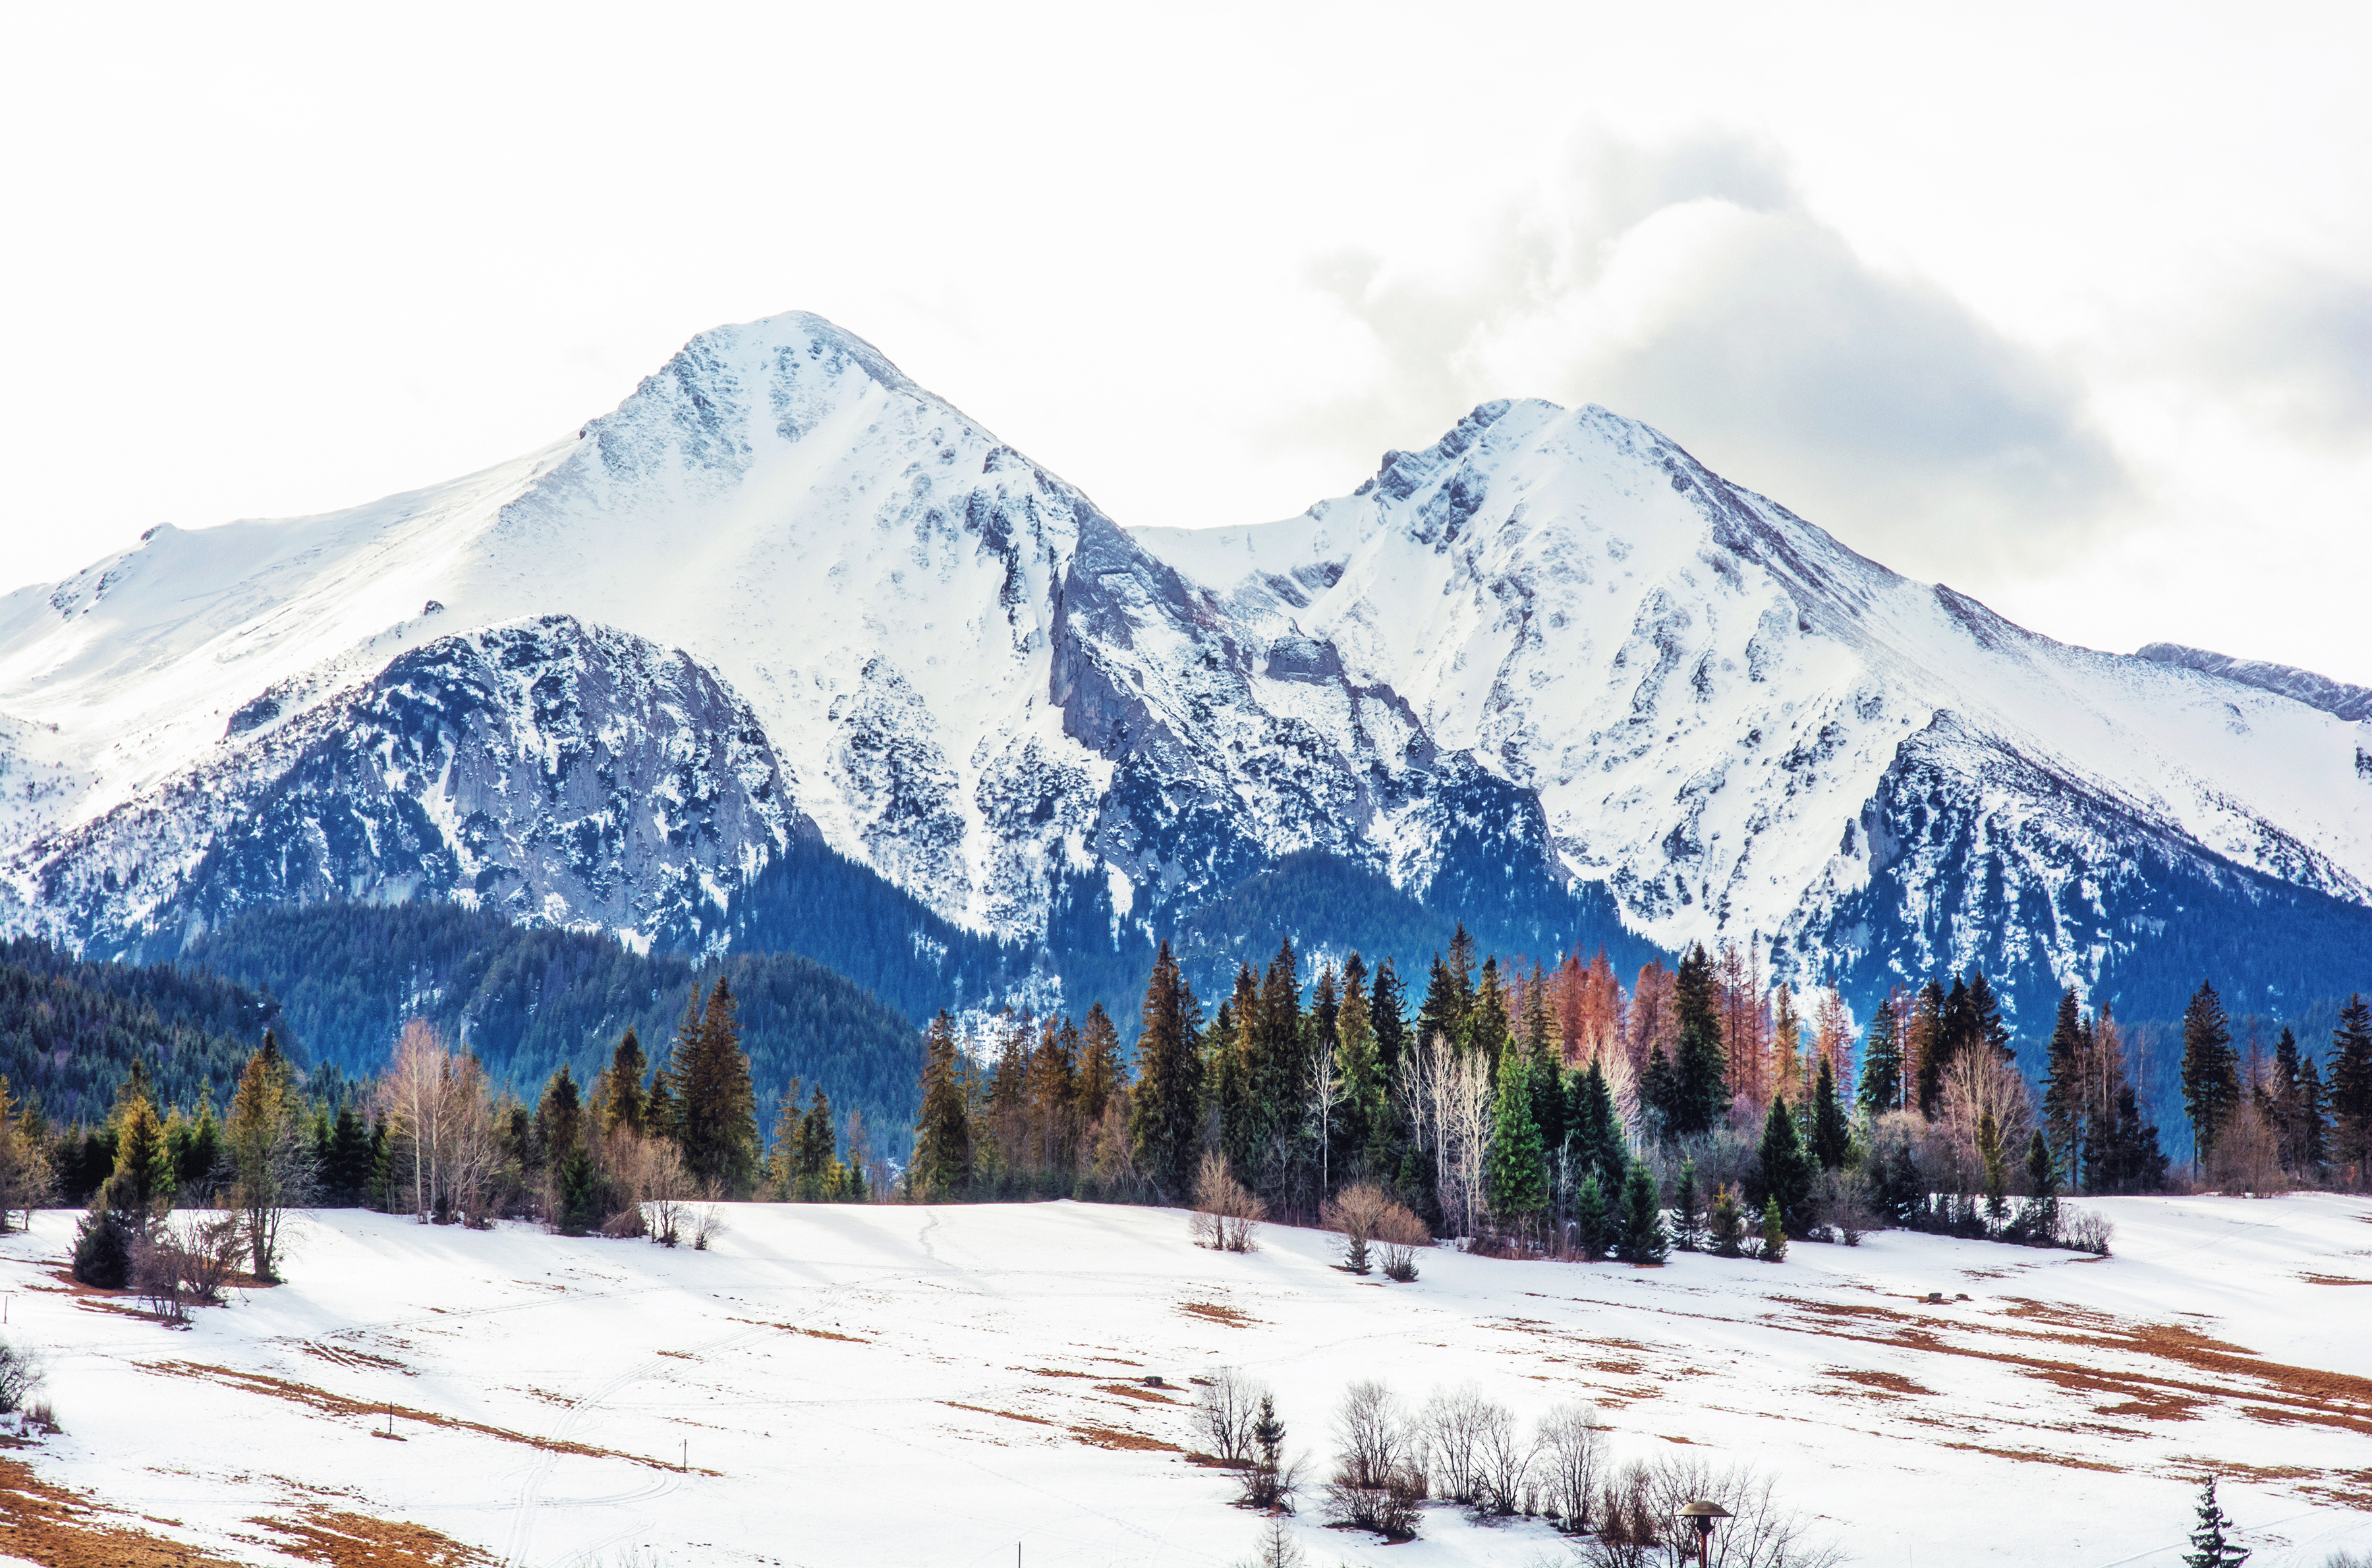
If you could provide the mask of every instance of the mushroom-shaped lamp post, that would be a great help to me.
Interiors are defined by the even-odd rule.
[[[1688,1521],[1695,1532],[1697,1558],[1700,1563],[1709,1565],[1710,1542],[1717,1519],[1732,1517],[1729,1512],[1715,1503],[1698,1499],[1684,1504],[1679,1511],[1680,1517]]]

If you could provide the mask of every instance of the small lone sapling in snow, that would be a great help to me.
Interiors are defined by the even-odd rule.
[[[2225,1536],[2234,1522],[2221,1508],[2216,1496],[2216,1478],[2211,1474],[2203,1480],[2196,1515],[2196,1525],[2190,1538],[2192,1550],[2181,1559],[2184,1568],[2236,1568],[2252,1554],[2249,1550],[2230,1545]]]
[[[1364,1275],[1370,1272],[1369,1249],[1388,1211],[1395,1206],[1379,1187],[1372,1183],[1359,1183],[1347,1187],[1321,1206],[1320,1222],[1324,1227],[1341,1234],[1344,1249],[1343,1268],[1352,1273]]]
[[[1215,1250],[1248,1252],[1257,1249],[1252,1228],[1266,1216],[1265,1202],[1234,1178],[1224,1156],[1215,1152],[1203,1156],[1196,1184],[1196,1206],[1190,1224],[1194,1242]]]

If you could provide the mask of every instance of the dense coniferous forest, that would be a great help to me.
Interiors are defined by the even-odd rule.
[[[63,1124],[96,1121],[106,1117],[134,1061],[144,1062],[157,1092],[169,1103],[221,1102],[264,1028],[286,1026],[273,1001],[228,980],[165,965],[138,966],[80,961],[37,939],[17,939],[0,945],[0,1070],[17,1097]]]
[[[406,1022],[421,1018],[471,1052],[493,1081],[532,1093],[565,1063],[580,1083],[588,1082],[628,1028],[645,1040],[667,1040],[694,991],[720,970],[679,954],[638,955],[606,935],[515,926],[499,916],[439,901],[401,905],[320,904],[255,912],[209,932],[184,951],[185,969],[224,976],[275,998],[296,1037],[319,1059],[359,1079],[380,1072]],[[772,1096],[792,1078],[822,1085],[844,1109],[861,1109],[897,1150],[913,1116],[918,1036],[906,1019],[842,975],[805,957],[779,954],[736,954],[721,963],[742,999],[741,1035],[762,1092]]]

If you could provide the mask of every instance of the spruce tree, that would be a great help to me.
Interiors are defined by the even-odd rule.
[[[1708,1215],[1708,1237],[1710,1249],[1715,1257],[1736,1258],[1741,1255],[1745,1230],[1743,1211],[1736,1190],[1726,1183],[1717,1190]]]
[[[2241,1100],[2237,1055],[2226,1010],[2211,984],[2203,981],[2184,1011],[2182,1025],[2184,1049],[2180,1075],[2186,1109],[2193,1127],[2199,1162],[2203,1169],[2211,1164],[2217,1135]]]
[[[830,1101],[820,1085],[814,1088],[809,1107],[799,1123],[794,1173],[796,1196],[802,1202],[829,1202],[837,1187],[836,1134]]]
[[[1901,1024],[1895,998],[1890,996],[1878,1007],[1865,1043],[1857,1101],[1867,1114],[1875,1118],[1896,1109],[1901,1101],[1903,1063]]]
[[[2060,1234],[2058,1194],[2059,1180],[2056,1164],[2040,1129],[2031,1133],[2025,1161],[2029,1196],[2026,1210],[2021,1214],[2021,1227],[2032,1241],[2045,1245],[2055,1243]]]
[[[1987,1051],[1997,1062],[2014,1065],[2017,1059],[2011,1034],[1987,977],[1980,970],[1974,970],[1968,985],[1966,1005],[1969,1047]]]
[[[1813,1092],[1810,1153],[1820,1170],[1832,1171],[1842,1168],[1850,1152],[1851,1133],[1843,1109],[1838,1101],[1830,1061],[1824,1056],[1818,1064]]]
[[[1596,1176],[1592,1174],[1585,1178],[1576,1197],[1574,1208],[1574,1224],[1581,1249],[1587,1260],[1596,1260],[1603,1256],[1609,1241],[1610,1215],[1608,1201]]]
[[[1978,1138],[1978,1151],[1983,1168],[1984,1194],[1984,1215],[1988,1231],[1997,1230],[2004,1225],[2007,1209],[2007,1178],[2006,1160],[1996,1120],[1988,1109],[1981,1118]]]
[[[649,1097],[645,1083],[649,1066],[634,1029],[630,1026],[617,1043],[608,1071],[608,1098],[604,1108],[605,1130],[622,1127],[637,1134],[645,1132],[645,1111]]]
[[[1545,1156],[1532,1114],[1529,1061],[1519,1051],[1510,1050],[1500,1075],[1484,1173],[1484,1193],[1494,1216],[1505,1225],[1529,1225],[1546,1206],[1548,1191]]]
[[[2046,1054],[2046,1080],[2042,1104],[2043,1126],[2051,1148],[2064,1163],[2071,1164],[2084,1136],[2085,1053],[2081,1012],[2076,991],[2071,987],[2063,990]]]
[[[2367,1169],[2367,1156],[2372,1156],[2372,1006],[2357,993],[2341,1011],[2326,1068],[2333,1162],[2348,1167],[2347,1186],[2364,1186]]]
[[[554,1187],[556,1227],[565,1236],[582,1236],[599,1226],[604,1217],[599,1178],[589,1153],[580,1142],[566,1145],[555,1167]]]
[[[329,1181],[334,1191],[336,1202],[342,1206],[362,1206],[367,1200],[371,1173],[370,1135],[351,1100],[342,1104],[332,1128]]]
[[[1384,1080],[1388,1085],[1395,1081],[1407,1051],[1408,1030],[1404,989],[1392,958],[1388,956],[1380,961],[1375,972],[1369,1008],[1372,1025],[1376,1031],[1378,1058],[1382,1067]]]
[[[1191,1192],[1201,1151],[1201,1088],[1199,1066],[1197,1005],[1165,938],[1159,946],[1143,1005],[1137,1051],[1138,1082],[1132,1102],[1131,1134],[1138,1164],[1169,1200],[1180,1201]]]
[[[2297,1173],[2306,1180],[2318,1183],[2324,1179],[2329,1157],[2327,1098],[2316,1062],[2312,1057],[2302,1058],[2298,1069],[2296,1108],[2294,1115]]]
[[[1657,1186],[1653,1172],[1644,1161],[1635,1161],[1631,1165],[1624,1185],[1619,1257],[1633,1264],[1651,1264],[1663,1262],[1669,1252],[1669,1239],[1666,1230]]]
[[[1355,952],[1345,968],[1346,983],[1335,1022],[1335,1066],[1342,1085],[1341,1102],[1336,1110],[1334,1169],[1339,1179],[1356,1179],[1380,1167],[1384,1153],[1380,1138],[1385,1130],[1386,1087],[1360,959]]]
[[[164,1125],[145,1090],[135,1090],[118,1105],[117,1162],[112,1179],[122,1190],[117,1206],[136,1216],[136,1224],[145,1231],[148,1220],[169,1204],[178,1185],[175,1166],[168,1145]]]
[[[1076,1097],[1083,1125],[1091,1128],[1099,1121],[1110,1100],[1121,1091],[1125,1074],[1117,1029],[1099,1001],[1091,1005],[1081,1027],[1081,1043]]]
[[[1784,1260],[1787,1246],[1787,1232],[1777,1198],[1774,1194],[1766,1197],[1760,1221],[1761,1257],[1763,1261],[1777,1262]]]
[[[910,1178],[916,1195],[925,1201],[942,1201],[961,1197],[970,1183],[972,1162],[972,1144],[966,1094],[959,1077],[959,1051],[951,1016],[942,1008],[926,1031],[921,1107]]]
[[[1912,1077],[1917,1110],[1932,1121],[1940,1108],[1945,1069],[1949,1050],[1946,1028],[1947,995],[1939,981],[1929,979],[1916,993],[1906,1029],[1904,1045],[1905,1069]]]
[[[2230,1545],[2226,1537],[2233,1523],[2221,1508],[2216,1497],[2216,1479],[2211,1474],[2204,1480],[2197,1509],[2195,1527],[2190,1538],[2192,1551],[2181,1559],[2185,1568],[2237,1568],[2251,1554],[2250,1551]]]
[[[1627,1170],[1630,1158],[1618,1112],[1600,1064],[1594,1060],[1586,1069],[1567,1074],[1566,1111],[1568,1164],[1572,1169],[1596,1174],[1604,1191],[1617,1192]]]
[[[1758,1162],[1759,1186],[1768,1206],[1773,1202],[1791,1234],[1800,1234],[1808,1225],[1815,1172],[1812,1161],[1803,1148],[1794,1118],[1789,1112],[1784,1096],[1773,1100],[1766,1120]]]
[[[1727,1056],[1720,1033],[1716,980],[1712,960],[1700,942],[1683,957],[1677,975],[1675,1006],[1679,1034],[1667,1131],[1671,1136],[1685,1137],[1711,1131],[1727,1113],[1732,1098],[1726,1080]]]
[[[688,1173],[697,1180],[717,1182],[726,1191],[744,1191],[754,1179],[758,1167],[759,1138],[754,1086],[748,1056],[740,1050],[737,1004],[726,976],[720,972],[707,998],[689,1051],[680,1054],[680,1140]]]
[[[1676,1180],[1674,1210],[1674,1246],[1684,1251],[1696,1251],[1703,1236],[1704,1215],[1693,1159],[1684,1159]]]

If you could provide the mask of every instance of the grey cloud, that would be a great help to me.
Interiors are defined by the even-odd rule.
[[[1654,150],[1597,139],[1577,151],[1564,206],[1509,215],[1462,280],[1396,279],[1372,256],[1341,255],[1312,270],[1311,281],[1367,327],[1386,360],[1386,375],[1357,396],[1309,412],[1285,435],[1372,454],[1427,438],[1482,397],[1532,394],[1599,403],[1657,425],[1732,479],[1765,492],[1890,565],[1972,586],[2051,564],[2116,525],[2134,490],[2114,449],[2089,422],[2082,386],[2041,354],[2007,338],[1934,285],[1875,270],[1803,205],[1776,154],[1750,139],[1712,137]],[[1640,319],[1611,325],[1594,308],[1617,249],[1642,223],[1685,203],[1710,202],[1746,216],[1670,275],[1672,286]],[[1550,384],[1505,385],[1517,360]]]
[[[2359,449],[2372,432],[2372,281],[2302,267],[2257,285],[2235,307],[2197,334],[2199,368],[2212,377],[2238,387],[2294,435],[2320,444]]]

